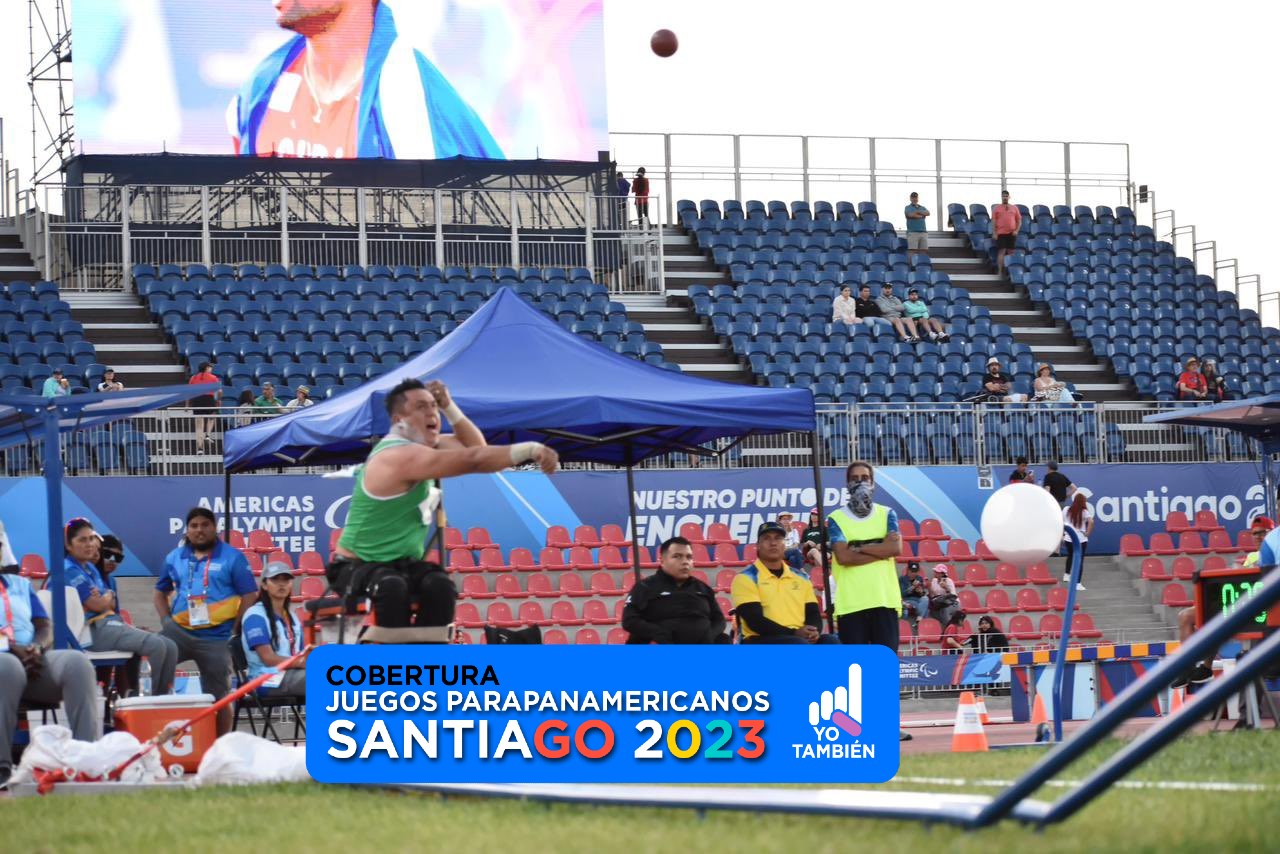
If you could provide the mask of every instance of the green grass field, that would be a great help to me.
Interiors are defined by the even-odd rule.
[[[1011,823],[972,834],[946,827],[925,828],[911,823],[816,817],[711,813],[702,818],[690,810],[620,809],[434,797],[309,784],[101,796],[29,798],[0,803],[3,850],[17,852],[124,851],[240,852],[483,851],[779,851],[915,850],[920,852],[1073,851],[1278,851],[1280,842],[1280,732],[1203,735],[1184,738],[1130,776],[1129,780],[1243,782],[1265,784],[1264,792],[1220,792],[1113,789],[1066,823],[1039,833]],[[900,775],[976,779],[1010,779],[1035,762],[1041,751],[1002,751],[985,754],[914,756],[904,758]],[[1115,750],[1120,742],[1107,742],[1063,775],[1076,780]],[[1064,790],[1045,787],[1036,797],[1054,801]],[[937,793],[990,791],[939,786]],[[922,785],[889,784],[901,788],[926,791]]]

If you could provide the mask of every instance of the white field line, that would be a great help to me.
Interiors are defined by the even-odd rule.
[[[1239,792],[1271,792],[1280,791],[1280,785],[1202,781],[1152,781],[1120,780],[1111,785],[1119,788],[1196,791]],[[970,787],[1007,787],[1013,785],[1014,780],[897,776],[891,781],[919,785],[927,785],[965,788]],[[1077,788],[1084,784],[1083,780],[1050,780],[1044,785],[1056,788]]]

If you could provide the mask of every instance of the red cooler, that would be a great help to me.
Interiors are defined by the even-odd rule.
[[[203,694],[184,695],[178,694],[127,698],[116,701],[114,718],[116,729],[127,731],[142,742],[148,741],[170,724],[185,722],[214,703],[213,695]],[[160,747],[160,760],[166,769],[173,765],[180,765],[186,773],[195,773],[204,754],[216,739],[216,715],[210,715],[176,738]]]

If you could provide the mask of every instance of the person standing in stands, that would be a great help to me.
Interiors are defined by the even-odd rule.
[[[1018,457],[1015,461],[1015,468],[1010,474],[1008,481],[1009,484],[1020,483],[1035,484],[1035,477],[1034,472],[1028,468],[1029,460],[1025,457]]]
[[[1050,461],[1047,465],[1048,471],[1043,480],[1043,487],[1049,491],[1060,507],[1065,506],[1069,497],[1075,493],[1076,489],[1070,478],[1060,472],[1058,462]]]
[[[228,694],[230,661],[228,645],[234,627],[241,616],[255,601],[258,587],[244,554],[218,538],[215,516],[208,508],[196,506],[187,512],[184,542],[166,556],[153,595],[155,608],[162,621],[161,635],[177,645],[179,661],[194,660],[199,670],[202,690],[218,699]],[[220,736],[231,730],[232,708],[226,707],[217,714],[217,731]]]
[[[816,593],[806,573],[792,569],[784,560],[786,529],[775,520],[761,523],[757,531],[757,561],[735,575],[731,588],[731,598],[740,627],[743,644],[823,644],[840,643],[835,636],[822,633],[822,613]]]
[[[835,510],[828,516],[828,536],[832,557],[832,578],[835,588],[835,614],[840,642],[847,644],[879,644],[897,652],[899,636],[898,621],[903,607],[895,559],[903,551],[896,511],[873,501],[875,486],[873,466],[869,462],[855,461],[845,470],[849,499],[846,505]]]
[[[1200,372],[1198,359],[1193,356],[1186,360],[1183,373],[1179,375],[1176,385],[1177,399],[1181,401],[1205,401],[1209,395],[1207,384],[1204,375]]]
[[[213,365],[207,361],[199,365],[197,373],[190,378],[189,384],[210,386],[209,393],[193,398],[190,403],[194,415],[196,444],[196,454],[201,455],[206,454],[206,447],[212,445],[212,440],[209,434],[213,431],[216,423],[216,415],[215,410],[221,399],[221,382],[213,371]]]
[[[1004,189],[1001,194],[1001,203],[992,207],[993,231],[997,250],[996,261],[997,272],[1003,277],[1007,277],[1006,260],[1007,254],[1016,249],[1016,239],[1022,223],[1021,211],[1014,205],[1010,204],[1010,193]]]
[[[693,576],[693,553],[689,540],[677,536],[664,541],[659,548],[659,569],[636,584],[626,598],[621,622],[623,629],[629,633],[627,644],[696,644],[727,643],[726,622],[713,589],[706,583]]]
[[[76,590],[84,612],[85,621],[90,627],[93,648],[97,650],[120,650],[147,657],[154,675],[155,694],[166,694],[171,691],[177,662],[178,648],[172,639],[127,625],[120,615],[119,602],[113,585],[101,575],[95,561],[99,560],[102,540],[87,519],[77,517],[68,523],[65,530],[66,557],[65,562],[65,583]]]
[[[648,225],[649,211],[649,197],[650,191],[649,180],[646,176],[646,171],[644,167],[639,167],[632,183],[632,190],[635,195],[635,200],[638,219],[638,223],[641,227]]]
[[[1082,565],[1081,572],[1076,589],[1082,591],[1086,589],[1083,583],[1083,561],[1087,551],[1088,540],[1094,528],[1095,517],[1093,512],[1088,508],[1086,496],[1077,490],[1070,505],[1063,512],[1065,526],[1074,530],[1079,539],[1079,547]],[[1063,583],[1069,582],[1075,546],[1071,538],[1064,533],[1064,541],[1066,545],[1066,555],[1064,566]]]
[[[906,236],[908,253],[916,252],[923,253],[928,258],[928,242],[926,220],[930,213],[928,209],[918,203],[919,197],[917,192],[911,192],[908,204],[903,211],[907,221],[907,232]]]

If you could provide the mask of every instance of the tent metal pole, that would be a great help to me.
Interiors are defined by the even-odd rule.
[[[223,540],[229,543],[232,529],[231,500],[231,470],[224,468],[224,503],[223,526]]]
[[[639,553],[639,539],[637,529],[637,513],[634,495],[634,470],[632,460],[632,450],[629,442],[627,448],[627,486],[629,513],[631,532],[632,558],[632,564],[634,579],[637,584],[641,579],[641,569]]]
[[[54,649],[79,649],[74,639],[70,636],[67,620],[65,589],[65,560],[62,517],[63,512],[61,494],[63,471],[59,442],[60,438],[59,407],[51,402],[44,408],[43,465],[46,490],[46,509],[48,520],[49,552],[48,585],[52,592],[52,614],[54,634]]]
[[[819,518],[820,540],[820,548],[822,563],[824,610],[829,633],[835,633],[834,618],[834,607],[832,598],[830,578],[830,551],[825,520],[822,482],[818,451],[818,436],[816,431],[809,431],[812,464],[815,492],[815,504]]]

